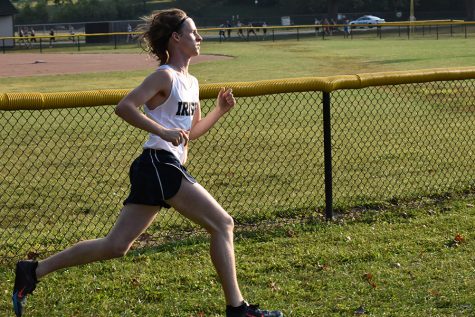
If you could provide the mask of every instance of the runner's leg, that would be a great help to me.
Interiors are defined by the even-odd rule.
[[[156,215],[160,207],[134,204],[126,204],[123,208],[113,228],[106,237],[92,240],[82,241],[54,255],[39,262],[36,271],[38,279],[50,273],[59,269],[122,256],[126,254],[129,249],[136,238],[149,227]]]
[[[166,201],[185,217],[202,226],[211,234],[211,242],[210,249],[211,259],[219,277],[224,291],[226,302],[229,305],[238,306],[242,304],[243,300],[238,284],[236,274],[233,240],[233,219],[203,187],[197,183],[193,184],[183,179],[179,190],[177,194]]]

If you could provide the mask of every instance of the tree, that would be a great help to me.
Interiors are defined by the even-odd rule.
[[[329,18],[333,18],[333,19],[337,20],[338,12],[338,8],[341,1],[342,0],[328,0],[327,4],[328,6],[328,14]]]
[[[466,18],[469,20],[474,20],[475,18],[475,0],[465,0],[465,8]]]

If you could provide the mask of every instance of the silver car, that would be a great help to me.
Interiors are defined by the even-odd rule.
[[[362,24],[364,25],[368,25],[384,23],[386,19],[382,19],[378,17],[370,15],[366,15],[350,22],[349,23],[350,26],[354,26],[355,27]]]

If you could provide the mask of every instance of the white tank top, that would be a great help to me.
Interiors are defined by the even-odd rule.
[[[144,110],[146,115],[159,124],[166,128],[177,128],[190,131],[195,110],[199,105],[199,87],[197,79],[191,75],[185,75],[176,71],[170,65],[162,65],[157,69],[162,70],[168,69],[172,75],[172,86],[169,98],[163,103],[151,111],[145,103]],[[175,146],[170,142],[166,141],[154,134],[150,134],[148,139],[143,146],[145,148],[169,150],[183,165],[186,162],[188,149],[182,144]]]

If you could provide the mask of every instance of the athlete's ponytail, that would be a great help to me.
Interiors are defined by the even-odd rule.
[[[176,8],[174,9],[161,10],[153,12],[150,16],[141,17],[144,23],[139,26],[137,30],[143,33],[139,37],[140,42],[143,49],[148,52],[160,61],[160,65],[167,64],[169,57],[168,46],[168,42],[172,34],[179,31],[183,23],[187,18],[186,12]]]

